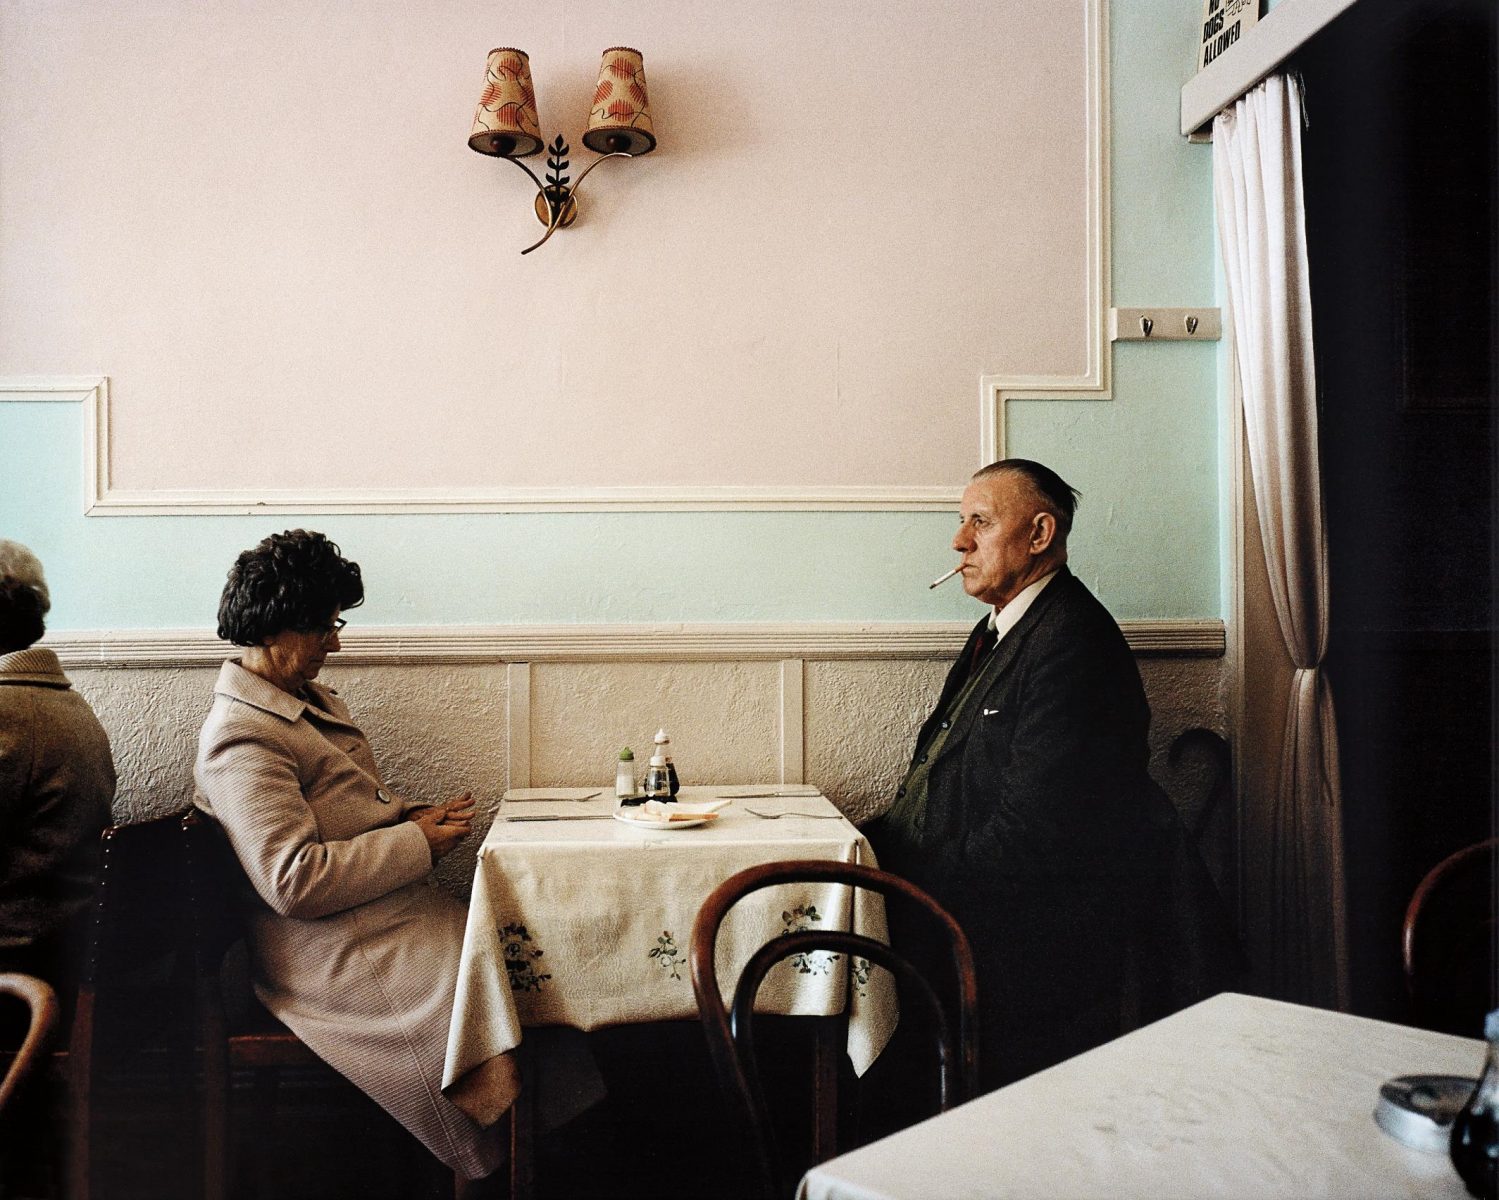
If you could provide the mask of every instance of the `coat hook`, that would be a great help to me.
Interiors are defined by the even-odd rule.
[[[1140,326],[1143,336],[1147,338],[1151,336],[1154,324],[1153,320],[1147,316],[1140,317]]]
[[[1198,316],[1189,314],[1185,319],[1185,327],[1189,336],[1195,334],[1199,324]]]

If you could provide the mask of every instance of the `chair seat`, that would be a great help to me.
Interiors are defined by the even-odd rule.
[[[283,1025],[270,1018],[271,1025],[266,1028],[232,1034],[227,1038],[228,1054],[231,1066],[251,1068],[278,1068],[322,1065],[322,1060],[293,1033]]]
[[[255,1068],[290,1068],[322,1065],[322,1060],[284,1024],[259,1003],[251,1003],[238,1028],[229,1033],[226,1040],[228,1058],[230,1067]]]

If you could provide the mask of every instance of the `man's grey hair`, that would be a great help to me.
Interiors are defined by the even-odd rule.
[[[972,478],[976,480],[1004,474],[1017,475],[1025,479],[1038,501],[1054,516],[1061,542],[1065,541],[1072,527],[1074,514],[1082,494],[1063,480],[1057,473],[1040,463],[1020,458],[1010,458],[993,463],[979,470]]]
[[[44,616],[50,609],[50,595],[40,560],[28,547],[12,540],[0,539],[0,582],[9,582],[30,588],[38,594],[41,602],[41,612]]]

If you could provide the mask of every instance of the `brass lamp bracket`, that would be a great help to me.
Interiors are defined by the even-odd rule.
[[[604,154],[586,167],[575,183],[570,183],[570,177],[564,173],[569,167],[569,146],[560,133],[548,148],[548,171],[545,183],[523,162],[516,158],[507,158],[531,178],[537,189],[533,207],[538,220],[548,228],[541,239],[521,252],[527,254],[543,245],[558,228],[566,228],[575,222],[578,211],[576,195],[583,181],[598,164],[612,158],[633,158],[633,154],[618,149]]]
[[[570,177],[563,173],[570,167],[570,146],[559,133],[548,149],[546,183],[535,197],[534,208],[539,221],[545,226],[569,227],[575,221],[577,214],[577,202],[569,185]]]

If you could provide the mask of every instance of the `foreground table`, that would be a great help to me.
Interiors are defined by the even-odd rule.
[[[1408,1197],[1460,1200],[1467,1194],[1447,1158],[1408,1148],[1382,1132],[1372,1118],[1381,1082],[1401,1074],[1436,1073],[1476,1076],[1483,1063],[1484,1043],[1320,1010],[1226,993],[1100,1048],[809,1171],[798,1194],[804,1200],[977,1200],[981,1198],[1227,1198]]]
[[[527,796],[583,794],[568,788],[509,793],[479,852],[450,1031],[443,1086],[461,1104],[466,1076],[518,1045],[522,1026],[568,1026],[582,1030],[629,1023],[697,1018],[687,959],[689,934],[700,903],[718,883],[743,867],[779,860],[814,859],[875,865],[868,841],[811,787],[803,795],[736,799],[709,824],[689,829],[640,829],[609,819],[615,803],[608,789],[585,801],[539,801]],[[760,996],[762,1011],[798,1015],[832,1015],[848,1009],[847,1051],[856,1071],[863,1073],[886,1043],[898,1018],[893,982],[886,973],[835,954],[817,953],[786,961],[771,973]],[[736,907],[724,925],[717,952],[720,977],[732,986],[745,959],[771,937],[800,927],[850,929],[885,941],[884,903],[879,896],[841,887],[811,885],[766,890]],[[684,788],[680,800],[689,802],[762,790],[749,787]],[[839,819],[758,818],[747,809],[818,814]],[[570,819],[515,820],[536,815]]]

